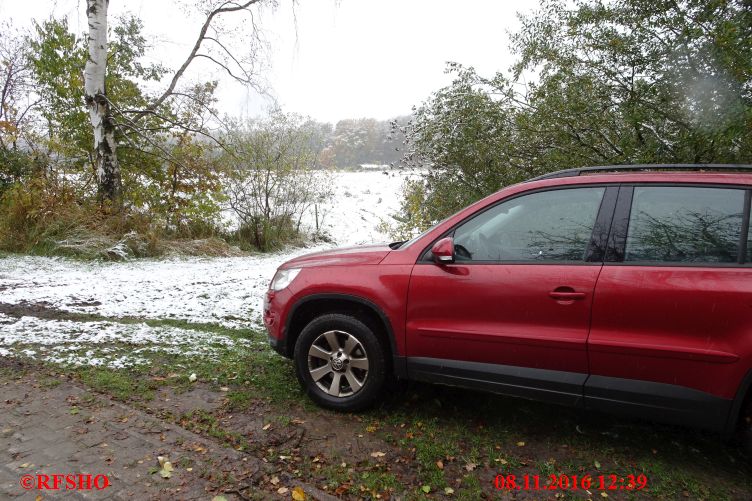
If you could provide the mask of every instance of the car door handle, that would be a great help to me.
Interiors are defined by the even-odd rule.
[[[559,289],[549,292],[549,297],[558,301],[568,301],[581,300],[586,297],[586,293],[582,292],[577,292],[573,290],[557,290]]]

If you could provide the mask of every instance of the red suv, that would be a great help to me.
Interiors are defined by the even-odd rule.
[[[272,346],[281,354],[294,360],[298,377],[309,396],[321,406],[347,411],[362,409],[376,400],[389,376],[477,389],[596,410],[613,411],[729,433],[749,410],[752,378],[752,236],[750,230],[751,166],[711,165],[645,165],[575,169],[558,172],[506,188],[470,206],[407,242],[320,252],[289,260],[278,269],[265,298],[264,319]]]

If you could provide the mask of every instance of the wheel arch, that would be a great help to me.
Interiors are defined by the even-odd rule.
[[[724,432],[724,436],[731,437],[736,432],[741,418],[746,405],[752,404],[752,369],[750,369],[742,380],[733,401]]]
[[[292,358],[296,342],[301,332],[308,323],[318,316],[331,313],[338,313],[351,314],[365,323],[382,341],[388,352],[386,358],[390,363],[390,367],[398,376],[404,372],[400,370],[404,365],[402,357],[399,358],[393,329],[390,320],[380,307],[368,299],[355,295],[336,293],[320,293],[303,297],[294,304],[287,316],[285,323],[286,356]]]

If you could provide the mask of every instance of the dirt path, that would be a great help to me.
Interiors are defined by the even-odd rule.
[[[324,493],[283,476],[278,485],[259,486],[259,481],[268,471],[268,465],[254,457],[231,449],[100,394],[95,394],[66,378],[54,379],[7,361],[0,361],[6,373],[14,372],[15,376],[3,380],[0,387],[0,499],[108,499],[139,499],[210,500],[217,494],[229,499],[265,499],[271,496],[284,497],[275,491],[301,486],[310,499],[334,499]],[[92,489],[67,489],[63,478],[55,491],[54,476],[61,475],[91,475]],[[174,468],[169,478],[162,478],[158,456],[167,457]],[[32,475],[34,487],[26,491],[21,484],[25,475]],[[73,481],[87,487],[87,481],[75,476]]]

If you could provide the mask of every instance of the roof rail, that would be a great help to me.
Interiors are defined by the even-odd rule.
[[[633,164],[629,165],[596,166],[567,169],[549,173],[530,179],[524,182],[529,182],[548,179],[579,176],[583,174],[598,172],[642,171],[650,171],[657,170],[664,171],[669,170],[692,171],[748,171],[752,174],[752,165],[748,164]]]

